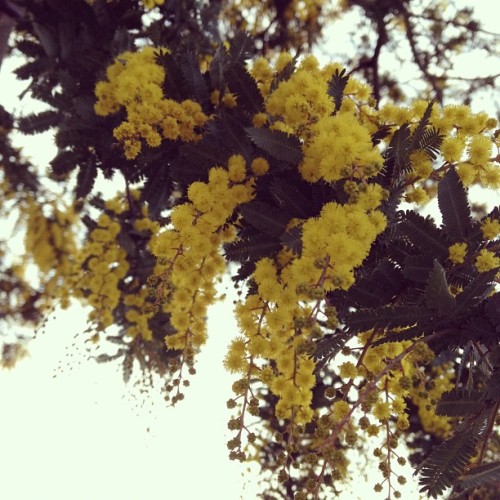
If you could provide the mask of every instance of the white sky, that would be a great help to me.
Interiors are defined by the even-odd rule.
[[[228,289],[228,299],[210,309],[209,340],[198,359],[196,376],[192,377],[185,400],[174,408],[166,407],[160,396],[153,394],[144,405],[130,397],[130,387],[125,386],[115,364],[98,364],[87,360],[85,352],[72,346],[75,335],[86,329],[85,312],[77,306],[56,316],[29,346],[31,356],[11,371],[0,371],[0,498],[11,500],[139,500],[256,499],[255,473],[247,473],[247,466],[228,460],[226,442],[232,435],[227,430],[228,411],[224,403],[230,397],[233,378],[225,373],[222,364],[228,342],[238,331],[231,312],[234,295]],[[15,98],[24,87],[14,80],[10,73],[17,63],[6,60],[0,70],[1,102],[10,109],[27,112],[34,105],[27,100],[20,104]],[[53,143],[49,134],[26,138],[26,152],[43,166],[54,156]],[[367,484],[359,475],[353,480],[357,493],[344,494],[339,498],[383,498],[383,494],[376,495],[371,488],[380,478],[376,470]],[[491,19],[491,9],[495,10],[495,0],[472,2]],[[418,498],[414,485],[402,490],[404,498]],[[489,192],[490,203],[500,203],[499,194]]]

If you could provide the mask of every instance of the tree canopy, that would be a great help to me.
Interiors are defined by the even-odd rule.
[[[139,370],[145,382],[161,381],[166,403],[176,404],[186,397],[198,354],[207,340],[206,319],[210,305],[220,299],[215,285],[228,272],[241,292],[233,310],[239,326],[222,362],[235,379],[227,404],[233,415],[227,425],[234,434],[227,444],[231,460],[257,460],[263,472],[262,499],[331,498],[343,489],[351,452],[366,453],[376,439],[373,459],[381,474],[374,491],[399,499],[398,485],[408,480],[398,470],[409,460],[418,474],[422,493],[434,498],[448,492],[455,498],[496,498],[500,492],[500,442],[498,422],[500,399],[500,320],[499,267],[500,208],[486,209],[469,201],[470,186],[499,190],[499,139],[498,119],[468,106],[476,94],[490,95],[494,104],[496,75],[460,76],[452,71],[458,53],[475,51],[485,58],[498,56],[497,35],[482,28],[470,8],[456,8],[452,2],[344,0],[233,0],[208,2],[200,0],[9,0],[1,5],[0,54],[22,54],[26,61],[14,73],[26,84],[24,93],[48,105],[45,111],[16,117],[0,107],[0,214],[16,216],[16,227],[24,233],[24,253],[14,256],[5,238],[0,255],[0,319],[15,332],[15,323],[39,328],[50,311],[68,307],[76,300],[91,307],[84,335],[95,344],[116,346],[114,353],[98,355],[96,361],[119,363],[126,383]],[[33,134],[52,129],[58,151],[46,170],[26,158],[11,142],[13,132]],[[327,30],[351,13],[358,19],[347,58],[333,45],[336,58],[322,65],[314,54]],[[1,364],[11,369],[26,351],[24,339],[8,340],[4,333]],[[414,68],[415,79],[410,86],[387,63],[387,55]],[[99,175],[125,188],[109,198],[97,191]],[[422,216],[421,207],[435,199],[440,217]]]

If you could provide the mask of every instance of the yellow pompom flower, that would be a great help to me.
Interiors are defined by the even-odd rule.
[[[449,249],[449,259],[455,264],[463,264],[464,260],[467,253],[467,243],[456,243],[451,245]]]
[[[246,161],[242,155],[233,155],[228,159],[228,163],[229,181],[236,182],[240,183],[244,181],[246,177]]]
[[[469,160],[472,164],[477,165],[481,165],[486,164],[489,160],[491,155],[491,151],[492,145],[491,139],[483,135],[477,135],[472,138],[468,147]]]
[[[419,205],[424,205],[430,201],[429,197],[427,193],[423,188],[419,187],[415,187],[408,192],[405,196],[406,201],[411,203],[415,203]]]
[[[388,402],[377,401],[375,404],[372,411],[373,415],[381,421],[387,420],[389,418],[390,414],[390,406]]]
[[[349,413],[350,409],[350,405],[345,401],[340,400],[342,401],[336,401],[332,406],[332,416],[335,421],[339,421],[342,419]]]
[[[481,230],[483,234],[484,238],[491,240],[496,239],[500,234],[500,221],[495,219],[488,218],[483,221],[481,225]]]
[[[254,174],[254,175],[259,176],[265,175],[269,170],[270,167],[268,162],[265,158],[261,157],[259,157],[252,160],[251,165],[251,169]]]
[[[355,378],[358,374],[356,366],[351,362],[345,362],[339,366],[339,374],[342,378],[347,379],[351,379]]]
[[[476,269],[480,272],[486,272],[492,269],[500,267],[500,258],[490,251],[486,249],[482,249],[479,253],[476,259],[475,264]]]
[[[461,137],[457,137],[449,136],[444,138],[440,148],[444,160],[450,163],[454,163],[460,161],[465,147],[465,140]]]

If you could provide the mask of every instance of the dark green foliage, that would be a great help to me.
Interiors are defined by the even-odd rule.
[[[182,93],[184,86],[183,76],[184,72],[182,66],[182,60],[178,60],[174,55],[164,52],[156,52],[156,62],[165,69],[166,76],[163,82],[162,87],[164,94],[169,96],[175,100],[181,100],[183,96]]]
[[[423,318],[429,316],[429,309],[422,307],[400,306],[384,306],[376,309],[361,309],[350,313],[343,319],[350,332],[356,333],[378,328],[389,328],[410,326],[416,323]]]
[[[282,178],[275,178],[271,183],[270,188],[270,192],[274,199],[282,210],[288,213],[291,217],[302,218],[306,218],[309,216],[308,209],[309,201],[295,185]]]
[[[264,235],[257,235],[251,238],[240,239],[232,243],[225,245],[224,250],[226,258],[231,261],[242,262],[250,260],[255,261],[259,259],[276,253],[280,250],[281,246],[278,241],[270,240],[268,236]]]
[[[300,226],[296,226],[289,229],[282,234],[280,238],[280,242],[289,250],[296,256],[300,256],[302,252],[302,229]]]
[[[332,76],[329,82],[328,87],[328,94],[333,98],[335,106],[334,114],[337,113],[341,106],[344,94],[344,90],[347,84],[349,79],[348,74],[346,77],[346,70],[345,68],[340,71],[336,70]]]
[[[413,133],[411,132],[410,125],[406,123],[396,130],[385,153],[387,161],[388,172],[392,185],[397,185],[401,179],[401,175],[408,172],[411,168],[410,155],[417,150],[422,150],[432,159],[436,158],[442,141],[442,137],[436,129],[428,127],[429,119],[432,110],[433,102],[430,102]]]
[[[243,65],[245,61],[253,56],[255,52],[255,45],[254,41],[251,36],[247,33],[240,31],[231,39],[230,44],[229,52],[231,57],[233,61]]]
[[[251,76],[243,65],[244,64],[233,63],[228,68],[225,74],[225,77],[229,90],[237,96],[237,104],[245,110],[253,114],[261,111],[263,106],[263,99],[255,81]]]
[[[219,145],[217,137],[211,134],[204,137],[200,142],[195,145],[190,143],[184,144],[179,148],[179,157],[173,162],[172,169],[172,177],[187,184],[197,180],[206,180],[208,177],[208,172],[211,167],[218,164],[225,164],[230,155],[230,151]]]
[[[297,137],[288,135],[282,131],[260,128],[247,128],[246,130],[251,139],[254,144],[273,157],[286,163],[291,166],[295,166],[302,160],[302,154],[300,141]]]
[[[244,125],[242,124],[241,117],[238,117],[228,112],[220,112],[220,119],[216,123],[210,124],[209,130],[212,132],[219,142],[219,148],[228,150],[229,153],[239,152],[249,163],[253,156],[254,148],[251,141],[246,132]]]
[[[181,63],[181,71],[190,93],[190,97],[191,97],[200,104],[205,111],[209,109],[209,92],[207,84],[203,75],[200,70],[198,59],[194,52],[188,52]]]
[[[404,172],[408,171],[410,166],[409,162],[409,158],[411,151],[411,132],[408,124],[404,124],[398,129],[394,133],[389,144],[389,146],[386,152],[387,157],[393,161],[397,172]]]
[[[90,162],[86,165],[82,165],[79,170],[75,192],[76,198],[85,198],[91,191],[93,187],[95,180],[97,176],[97,170],[96,165]]]
[[[457,483],[457,487],[461,489],[465,489],[478,488],[485,485],[495,483],[500,485],[500,461],[495,461],[497,462],[486,463],[476,466],[469,472],[465,475],[460,477]]]
[[[436,407],[436,414],[452,417],[467,417],[477,412],[479,404],[484,396],[483,392],[475,390],[457,389],[453,390],[442,394],[441,398]]]
[[[473,280],[465,286],[462,292],[457,295],[456,300],[457,304],[456,311],[456,315],[463,313],[485,299],[492,289],[492,283],[498,270],[494,269],[484,273],[477,273]]]
[[[298,51],[293,58],[280,72],[276,74],[271,84],[271,91],[274,91],[278,87],[281,82],[286,80],[291,77],[296,67],[297,62],[299,57]]]
[[[438,185],[438,203],[442,216],[444,228],[452,241],[464,241],[470,233],[472,228],[470,209],[467,199],[467,195],[458,175],[454,168],[450,168]]]
[[[422,149],[422,141],[425,133],[429,124],[429,119],[431,115],[432,109],[434,105],[434,99],[428,105],[421,118],[411,137],[412,141],[411,142],[410,150]]]
[[[287,214],[264,202],[256,201],[251,201],[241,206],[240,212],[246,222],[258,230],[272,237],[279,238],[282,234],[289,219]]]
[[[400,212],[399,217],[401,222],[397,227],[397,233],[406,238],[421,251],[428,256],[436,258],[440,261],[447,259],[449,251],[449,247],[451,244],[443,230],[437,228],[432,218],[429,216],[425,218],[419,214],[411,211]]]
[[[52,110],[48,110],[39,113],[35,113],[21,118],[18,121],[18,127],[20,131],[25,134],[34,134],[44,132],[53,127],[57,126],[60,120],[59,112]]]
[[[419,482],[422,487],[420,491],[426,493],[434,498],[441,494],[454,483],[476,451],[476,447],[484,431],[485,420],[487,420],[488,414],[486,413],[472,419],[450,438],[434,449],[430,455],[419,467],[421,477]]]
[[[357,307],[372,308],[385,304],[400,293],[405,285],[401,270],[387,259],[382,259],[369,275],[360,277],[350,289],[346,293],[346,297],[351,304]]]
[[[153,172],[148,175],[141,193],[141,200],[142,200],[148,203],[148,216],[154,219],[158,218],[162,211],[166,209],[169,205],[169,198],[172,191],[171,180],[169,176],[170,172],[168,167],[165,165],[157,165]]]
[[[485,313],[488,318],[492,324],[496,327],[497,331],[500,331],[500,294],[497,293],[485,299]]]
[[[209,70],[210,80],[212,85],[214,89],[223,90],[225,85],[224,75],[226,63],[226,56],[225,58],[226,51],[224,46],[220,45],[215,52],[214,56],[210,64]]]
[[[377,131],[373,133],[371,137],[372,141],[372,143],[374,146],[380,143],[382,139],[386,137],[390,134],[391,128],[389,125],[382,125]]]
[[[315,369],[315,373],[317,373],[339,354],[342,349],[352,337],[352,333],[343,331],[338,331],[332,334],[327,334],[317,342],[314,357],[316,365]]]
[[[445,316],[450,314],[453,310],[455,306],[455,298],[450,292],[446,278],[445,270],[437,260],[434,260],[434,264],[433,269],[430,273],[425,291],[425,302],[427,306],[435,311],[438,316]]]
[[[429,274],[433,268],[433,261],[431,257],[427,255],[408,255],[404,261],[403,273],[404,277],[416,283],[426,283],[428,280]]]
[[[424,151],[431,159],[436,160],[443,138],[443,137],[436,128],[426,128],[423,132],[421,137],[417,143],[416,149]]]

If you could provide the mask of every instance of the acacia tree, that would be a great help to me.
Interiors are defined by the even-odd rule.
[[[449,71],[456,47],[495,49],[468,9],[447,12],[423,1],[377,2],[268,1],[184,2],[121,0],[12,0],[3,6],[4,25],[12,29],[11,50],[24,54],[28,61],[16,70],[17,77],[30,83],[25,91],[49,105],[47,111],[26,116],[0,115],[2,214],[15,213],[25,233],[25,254],[17,260],[5,250],[1,263],[1,319],[37,326],[53,307],[67,308],[74,299],[91,306],[86,334],[95,344],[115,343],[116,353],[99,355],[96,360],[121,362],[125,381],[139,368],[146,382],[161,379],[166,400],[174,404],[183,399],[198,353],[207,339],[205,320],[209,306],[217,300],[216,283],[227,272],[243,291],[234,309],[239,328],[223,362],[236,379],[227,406],[235,412],[228,424],[235,436],[227,443],[232,460],[257,460],[266,476],[263,498],[328,498],[343,488],[351,451],[366,452],[374,440],[381,478],[374,488],[398,499],[398,484],[407,480],[397,470],[407,461],[397,442],[403,441],[420,476],[421,491],[435,498],[451,486],[453,496],[498,497],[500,474],[498,411],[500,399],[500,296],[498,292],[500,210],[471,210],[468,187],[499,188],[497,121],[485,113],[475,113],[465,104],[475,90],[493,84],[495,77],[454,81]],[[362,9],[363,47],[354,58],[321,66],[310,52],[327,24],[351,9]],[[381,67],[380,53],[407,41],[426,96],[406,103],[403,87]],[[53,128],[58,152],[46,172],[34,166],[11,145],[9,132],[35,133]],[[107,200],[93,188],[98,173],[126,187]],[[22,342],[3,342],[2,365],[12,367],[25,351]],[[419,207],[437,197],[442,224],[419,214]],[[33,263],[39,272],[36,281],[25,269]],[[433,45],[421,45],[426,36]]]

